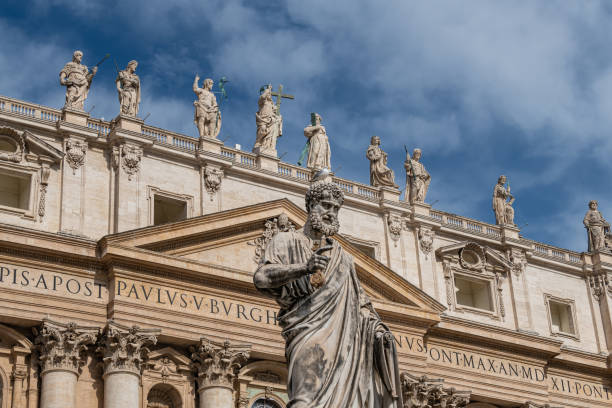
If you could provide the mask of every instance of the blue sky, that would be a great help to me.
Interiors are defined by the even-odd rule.
[[[320,112],[332,145],[332,164],[339,176],[367,183],[369,178],[365,151],[372,135],[380,136],[399,185],[405,186],[404,146],[423,148],[423,160],[433,177],[427,200],[435,208],[494,223],[491,201],[492,189],[500,173],[508,176],[515,198],[515,219],[525,237],[580,251],[586,250],[586,236],[582,221],[589,199],[598,199],[603,215],[612,220],[612,48],[612,6],[603,1],[373,1],[342,0],[320,1],[119,1],[42,0],[29,2],[4,0],[0,17],[0,94],[59,108],[63,105],[63,91],[58,82],[58,72],[76,49],[84,51],[84,64],[93,65],[107,52],[113,56],[100,67],[85,107],[96,117],[113,118],[118,111],[113,58],[123,69],[129,60],[138,59],[143,93],[141,116],[150,113],[147,123],[194,136],[192,81],[197,71],[202,78],[227,76],[230,99],[222,107],[223,123],[220,138],[250,150],[254,141],[258,91],[264,83],[283,84],[286,92],[296,95],[295,101],[283,101],[284,133],[277,146],[285,161],[295,163],[304,144],[303,128],[309,121],[310,112]]]

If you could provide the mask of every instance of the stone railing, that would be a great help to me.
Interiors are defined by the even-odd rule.
[[[198,140],[195,138],[169,131],[159,128],[147,125],[142,125],[142,134],[150,138],[154,138],[158,143],[171,145],[183,149],[194,152],[197,150]]]
[[[221,155],[231,160],[235,163],[243,166],[250,167],[257,167],[257,157],[255,154],[247,152],[241,150],[223,146],[221,149]]]
[[[61,110],[46,107],[39,105],[21,101],[15,100],[11,98],[0,96],[0,111],[10,112],[14,114],[21,115],[36,119],[53,122],[58,121],[61,117]]]
[[[530,242],[532,249],[534,255],[541,256],[562,261],[574,263],[581,263],[582,261],[581,254],[577,252],[564,249],[560,248],[534,241],[528,240]]]
[[[104,121],[100,119],[88,119],[87,122],[87,127],[97,132],[101,135],[107,136],[110,132],[111,127],[109,122]]]
[[[435,219],[443,224],[456,228],[466,230],[470,232],[482,235],[487,235],[496,238],[501,238],[501,231],[499,227],[494,225],[482,222],[452,214],[434,210],[430,210],[430,217]]]

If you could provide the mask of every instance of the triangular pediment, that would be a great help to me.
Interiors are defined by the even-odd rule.
[[[485,245],[481,245],[472,241],[465,241],[438,248],[435,253],[441,258],[445,258],[449,259],[456,258],[459,262],[463,262],[462,250],[472,252],[476,255],[481,254],[482,258],[482,261],[501,268],[504,270],[509,270],[512,268],[512,264],[499,253]]]
[[[132,251],[132,256],[144,259],[143,253],[147,253],[146,259],[153,261],[157,258],[159,262],[167,264],[173,260],[180,262],[183,267],[188,267],[186,263],[192,264],[194,268],[203,267],[220,270],[223,276],[230,276],[233,271],[245,285],[252,285],[252,277],[257,267],[257,254],[265,244],[265,237],[271,235],[277,227],[276,222],[281,214],[285,215],[292,226],[299,228],[304,224],[307,218],[306,212],[287,199],[282,199],[225,211],[168,224],[143,228],[107,236],[100,241],[101,252],[120,254],[125,257]],[[405,314],[409,313],[417,320],[422,313],[422,320],[435,319],[445,308],[441,304],[385,266],[362,252],[341,235],[333,237],[353,256],[358,274],[363,288],[377,306],[384,304],[391,314],[399,318],[406,318]]]
[[[37,157],[47,162],[56,163],[62,160],[64,153],[28,131],[17,129],[8,125],[0,124],[0,137],[10,141],[9,145],[13,145],[12,153],[17,157],[14,161],[20,162],[25,154],[35,158]]]

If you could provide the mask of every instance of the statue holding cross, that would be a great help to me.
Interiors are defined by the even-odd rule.
[[[271,84],[263,87],[258,102],[259,109],[256,115],[257,134],[253,150],[254,153],[270,155],[275,157],[277,156],[276,145],[277,138],[282,136],[282,117],[280,113],[281,98],[294,99],[294,96],[288,95],[282,93],[282,85],[279,85],[279,92],[273,92]],[[275,105],[271,96],[278,97]]]

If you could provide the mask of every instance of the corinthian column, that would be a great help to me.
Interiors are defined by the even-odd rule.
[[[222,344],[215,343],[205,338],[201,338],[200,342],[197,347],[191,349],[192,353],[191,357],[194,362],[194,367],[197,371],[200,408],[231,408],[235,407],[233,396],[233,383],[237,370],[249,359],[250,345],[233,345],[227,340]]]
[[[142,329],[135,325],[131,327],[121,325],[111,320],[107,325],[102,338],[102,345],[98,350],[102,355],[104,367],[104,408],[140,408],[139,395],[140,378],[142,366],[148,357],[148,350],[147,346],[156,344],[158,335],[161,331],[157,329]]]
[[[37,336],[35,341],[38,350],[41,369],[42,386],[40,408],[76,408],[76,384],[82,366],[85,362],[84,354],[88,344],[94,344],[99,332],[99,328],[79,326],[75,323],[62,324],[45,319],[40,330],[35,332]]]

